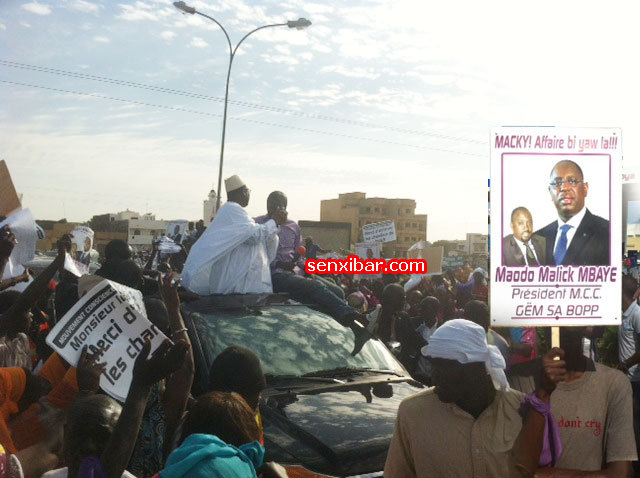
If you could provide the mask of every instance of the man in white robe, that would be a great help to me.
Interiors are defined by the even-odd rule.
[[[244,209],[249,203],[250,191],[238,175],[225,179],[228,201],[219,210],[213,222],[192,247],[186,261],[182,275],[183,287],[199,295],[243,293],[272,293],[272,286],[269,265],[276,256],[278,244],[278,226],[286,221],[287,217],[286,211],[280,210],[275,213],[272,219],[263,224],[257,224]]]

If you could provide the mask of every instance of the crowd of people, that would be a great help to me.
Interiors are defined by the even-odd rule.
[[[181,238],[179,252],[166,253],[156,244],[143,254],[135,253],[124,241],[112,240],[104,250],[104,260],[95,274],[142,292],[147,318],[169,338],[151,355],[148,341],[135,361],[132,383],[125,401],[121,404],[100,389],[101,355],[84,349],[77,364],[68,363],[44,341],[50,330],[79,300],[78,278],[63,267],[72,242],[67,235],[58,240],[56,258],[34,278],[27,273],[0,281],[0,478],[9,477],[287,477],[283,466],[265,462],[264,435],[259,417],[260,395],[266,384],[259,357],[252,351],[235,344],[217,356],[211,366],[207,392],[193,397],[194,359],[187,329],[181,314],[181,302],[212,294],[283,294],[324,313],[354,333],[354,356],[368,340],[379,339],[394,353],[414,379],[425,385],[423,391],[401,402],[384,472],[384,477],[566,477],[583,476],[630,477],[637,454],[635,433],[640,407],[640,313],[637,281],[626,275],[623,280],[623,321],[619,333],[619,371],[600,363],[596,353],[599,330],[576,327],[561,328],[560,348],[552,348],[546,329],[529,327],[493,329],[490,322],[488,277],[485,270],[467,268],[425,276],[408,288],[406,275],[306,275],[303,260],[326,252],[309,237],[303,239],[299,225],[288,218],[286,194],[276,190],[266,198],[266,215],[253,219],[245,211],[251,191],[237,175],[225,180],[228,198],[209,227],[199,224]],[[3,270],[16,243],[10,228],[0,228],[0,265]],[[22,293],[10,289],[23,280],[30,283]],[[592,348],[585,347],[585,337],[591,337]]]

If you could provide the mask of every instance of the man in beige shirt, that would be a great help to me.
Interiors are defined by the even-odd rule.
[[[434,387],[406,399],[400,404],[395,431],[388,454],[384,472],[385,478],[487,478],[532,477],[538,466],[546,420],[542,414],[530,409],[524,421],[518,412],[525,394],[509,389],[504,372],[505,363],[498,349],[487,345],[485,330],[480,326],[464,319],[455,319],[444,324],[431,337],[428,345],[423,348],[422,354],[431,358]],[[545,372],[541,387],[536,393],[538,402],[547,404],[556,382],[564,378],[564,360],[553,361],[553,356],[562,357],[562,351],[555,349],[545,357]]]

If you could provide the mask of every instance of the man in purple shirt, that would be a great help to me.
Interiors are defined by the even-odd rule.
[[[275,293],[284,292],[289,294],[291,298],[299,302],[313,305],[322,312],[328,314],[344,326],[354,327],[354,320],[359,319],[367,320],[344,301],[344,293],[338,286],[320,278],[303,276],[304,264],[297,251],[302,244],[300,227],[296,222],[289,220],[281,225],[278,233],[279,243],[275,260],[271,263],[273,289]],[[274,191],[267,197],[267,215],[255,218],[255,222],[261,224],[269,220],[277,209],[287,210],[287,198],[285,194],[279,191]]]

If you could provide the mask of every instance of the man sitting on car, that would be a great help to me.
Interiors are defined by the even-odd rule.
[[[202,295],[242,293],[272,293],[272,286],[269,265],[275,256],[278,243],[278,227],[288,220],[284,208],[274,211],[269,221],[258,225],[245,210],[250,198],[250,191],[238,175],[225,179],[228,201],[218,211],[213,222],[191,249],[184,266],[182,278],[184,287],[192,292]]]

